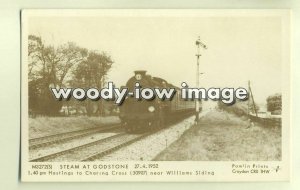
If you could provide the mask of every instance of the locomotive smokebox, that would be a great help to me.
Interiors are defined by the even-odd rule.
[[[144,70],[136,70],[138,71],[134,71],[136,80],[140,80],[145,77],[146,73],[146,71]]]

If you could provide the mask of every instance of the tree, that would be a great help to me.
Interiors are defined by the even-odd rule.
[[[276,113],[281,114],[282,108],[282,95],[278,93],[273,95],[272,95],[267,98],[267,110],[273,113]]]
[[[105,52],[99,53],[95,51],[90,51],[88,54],[87,59],[81,61],[73,72],[73,75],[72,80],[69,81],[71,86],[74,86],[79,87],[85,89],[92,88],[92,87],[100,89],[103,88],[105,81],[105,77],[110,69],[113,63],[113,62],[110,56],[108,56]],[[87,113],[89,116],[93,114],[98,113],[100,116],[102,112],[102,101],[98,101],[97,104],[97,108],[95,111],[94,107],[95,103],[94,102],[90,100],[86,100],[85,105]]]
[[[64,87],[66,79],[70,73],[70,70],[85,59],[87,55],[87,50],[83,48],[78,47],[75,43],[67,43],[60,46],[56,48],[49,45],[47,46],[43,43],[41,38],[33,35],[28,35],[28,68],[29,90],[29,110],[32,110],[34,112],[47,115],[53,115],[58,114],[59,110],[61,109],[62,103],[57,101],[53,98],[51,93],[49,89],[51,87]]]

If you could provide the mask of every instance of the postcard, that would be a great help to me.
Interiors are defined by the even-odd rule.
[[[147,181],[155,182],[286,181],[290,180],[290,144],[291,140],[290,109],[291,105],[290,90],[290,10],[262,10],[226,9],[212,10],[190,9],[134,9],[26,9],[22,11],[21,24],[22,47],[21,132],[21,171],[22,181],[39,182],[89,182]]]

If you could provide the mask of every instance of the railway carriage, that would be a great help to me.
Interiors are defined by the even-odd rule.
[[[133,92],[135,88],[135,84],[138,82],[142,88],[167,88],[165,89],[175,88],[176,92],[171,100],[161,100],[157,98],[153,100],[139,100],[132,97],[128,97],[120,107],[120,118],[124,127],[127,132],[133,132],[141,128],[144,131],[149,131],[154,129],[158,129],[164,127],[168,123],[184,118],[193,114],[195,114],[195,101],[190,101],[182,100],[180,97],[180,89],[169,83],[165,80],[161,78],[151,76],[146,74],[146,71],[135,71],[135,75],[128,80],[126,84],[126,88],[131,92]]]

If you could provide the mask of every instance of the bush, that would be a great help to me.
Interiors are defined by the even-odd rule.
[[[234,104],[230,105],[225,104],[221,101],[219,101],[218,104],[219,109],[226,111],[230,113],[232,113],[238,116],[247,116],[248,114],[248,101],[236,101]],[[249,107],[250,112],[255,112],[253,104],[250,104]],[[256,103],[255,106],[256,111],[260,110],[259,109],[259,107]]]
[[[282,107],[282,95],[278,93],[273,95],[272,95],[267,98],[267,110],[273,113],[281,113]]]

